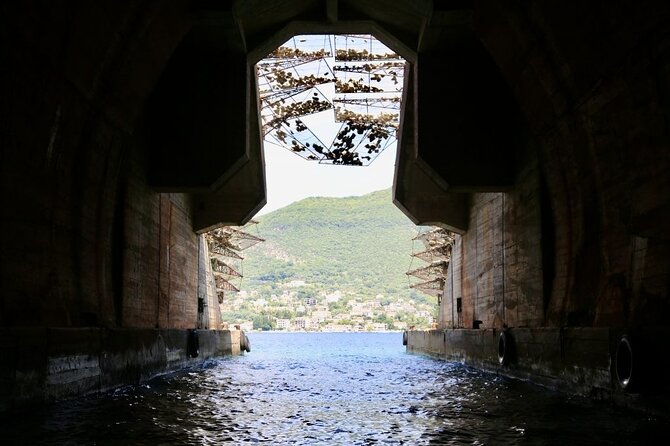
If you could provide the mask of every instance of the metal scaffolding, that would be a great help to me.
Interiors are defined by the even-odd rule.
[[[419,259],[429,264],[413,269],[410,262],[410,270],[405,274],[420,280],[419,282],[410,283],[410,288],[415,289],[429,295],[436,296],[440,305],[445,283],[445,278],[451,258],[452,249],[455,238],[455,234],[439,227],[435,227],[423,231],[413,238],[413,242],[420,242],[423,249],[417,252],[411,254],[412,258]]]
[[[283,147],[304,158],[322,163],[367,166],[385,149],[396,143],[406,61],[371,35],[345,34],[340,35],[301,35],[291,38],[256,65],[261,105],[261,118],[265,140]]]
[[[233,278],[240,279],[244,276],[240,271],[243,258],[239,252],[264,241],[261,237],[252,234],[246,229],[258,223],[252,220],[243,227],[224,226],[211,231],[206,235],[208,243],[211,264],[216,286],[217,297],[220,304],[223,303],[226,292],[238,292],[239,288],[234,285],[231,281]]]

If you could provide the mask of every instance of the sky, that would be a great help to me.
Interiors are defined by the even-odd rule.
[[[393,145],[385,150],[368,166],[353,166],[320,164],[316,161],[308,161],[286,149],[265,141],[264,146],[266,174],[267,204],[258,212],[257,217],[306,198],[318,196],[323,197],[337,197],[358,196],[391,187],[393,180],[393,175],[395,162],[396,146]]]
[[[308,197],[337,197],[358,196],[388,188],[392,186],[396,151],[396,143],[391,143],[367,166],[336,165],[307,160],[268,137],[264,141],[264,149],[266,176],[267,204],[257,213],[258,217]],[[392,51],[371,36],[352,36],[315,35],[311,36],[296,36],[281,46],[311,52],[323,49],[333,56],[337,50],[364,49],[372,54],[383,55]],[[333,109],[299,117],[325,148],[331,147],[320,141],[334,141],[343,124],[334,120]],[[375,62],[364,61],[338,62],[333,57],[316,59],[312,62],[289,66],[285,71],[295,76],[334,76],[333,68],[336,64],[355,67],[365,63],[374,66]],[[317,90],[327,100],[332,103],[335,97],[360,99],[360,94],[336,94],[334,82],[318,84],[315,90],[306,90],[306,99],[295,96],[299,101],[310,100]],[[395,77],[391,78],[386,71],[393,68],[381,68],[387,76],[375,81],[375,87],[384,89],[384,93],[365,93],[362,97],[390,97],[398,94]],[[344,70],[337,74],[343,82],[350,78],[371,81],[370,74],[355,74]],[[261,90],[280,91],[282,87],[272,81],[272,73],[267,77],[263,76]],[[367,113],[367,106],[363,112],[353,109],[356,113]],[[306,144],[302,139],[297,138],[301,144]],[[287,131],[294,135],[289,127]],[[267,60],[272,64],[272,59]],[[292,95],[291,100],[296,100]]]

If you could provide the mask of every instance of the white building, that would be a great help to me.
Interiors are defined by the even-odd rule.
[[[261,298],[254,301],[253,304],[256,308],[262,308],[266,306],[267,304],[267,300]]]
[[[305,281],[299,280],[293,280],[293,281],[286,283],[286,285],[285,286],[293,288],[304,286],[306,283]]]
[[[290,328],[291,324],[291,323],[290,319],[281,319],[277,318],[276,321],[276,328],[281,329],[286,329]]]
[[[338,290],[334,292],[325,296],[325,300],[327,303],[331,303],[338,302],[341,298],[341,292]]]
[[[371,331],[386,331],[389,329],[388,328],[387,324],[383,323],[373,323],[368,326],[369,327]]]
[[[318,323],[321,323],[327,320],[331,319],[332,316],[330,311],[326,310],[319,310],[317,311],[312,311],[311,316],[312,320]]]
[[[239,325],[240,329],[243,331],[248,332],[253,330],[253,321],[245,321],[243,322],[235,325]]]

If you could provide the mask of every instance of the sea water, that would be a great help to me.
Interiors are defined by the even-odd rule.
[[[486,373],[459,364],[406,353],[402,343],[402,333],[268,333],[249,333],[253,352],[240,356],[210,360],[202,366],[157,378],[142,385],[125,387],[102,395],[55,404],[33,413],[3,420],[0,431],[0,444],[199,445],[266,443],[276,445],[413,445],[436,444],[473,445],[580,445],[665,444],[670,428],[665,421],[598,402],[554,392],[539,386]]]

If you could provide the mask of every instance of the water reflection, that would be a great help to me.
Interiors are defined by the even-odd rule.
[[[244,356],[210,361],[204,367],[155,379],[146,385],[126,388],[101,396],[54,405],[43,411],[6,421],[2,424],[3,444],[138,444],[157,445],[266,443],[271,444],[344,444],[349,445],[392,444],[527,444],[538,445],[571,444],[640,444],[656,435],[668,435],[670,428],[658,420],[628,413],[605,404],[567,397],[529,384],[478,372],[460,365],[404,353],[399,334],[305,334],[255,333],[250,336],[255,351]]]

